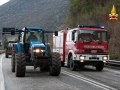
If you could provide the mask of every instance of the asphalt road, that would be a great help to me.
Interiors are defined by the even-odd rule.
[[[49,72],[40,72],[38,67],[35,71],[34,68],[31,66],[27,66],[26,69],[26,76],[24,77],[17,77],[16,78],[15,73],[11,72],[11,58],[5,58],[3,55],[2,61],[2,73],[3,71],[4,80],[5,90],[120,90],[120,70],[117,70],[108,68],[104,68],[104,70],[102,71],[96,71],[95,67],[87,66],[86,66],[83,68],[79,69],[76,71],[72,71],[68,68],[66,67],[62,67],[61,72],[62,73],[58,76],[51,76],[50,77]],[[0,55],[0,60],[2,56],[2,55]]]

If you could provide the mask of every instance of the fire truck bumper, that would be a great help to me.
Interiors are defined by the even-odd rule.
[[[89,61],[100,61],[107,62],[105,61],[109,60],[109,55],[95,55],[81,54],[76,54],[73,58],[73,60],[80,61],[80,62]]]

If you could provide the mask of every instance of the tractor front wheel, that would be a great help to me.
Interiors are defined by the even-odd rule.
[[[23,53],[17,53],[16,55],[15,53],[15,58],[16,62],[15,63],[15,67],[16,77],[24,77],[25,76],[26,68],[26,61],[25,54]]]
[[[61,68],[61,61],[60,54],[56,52],[51,52],[51,64],[49,70],[49,72],[51,76],[58,76],[60,74]]]

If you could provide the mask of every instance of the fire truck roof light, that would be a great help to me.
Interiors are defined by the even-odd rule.
[[[90,28],[99,28],[104,29],[106,27],[104,26],[90,26],[82,25],[78,25],[78,27],[83,28],[85,27]]]
[[[105,27],[106,26],[101,26],[101,29],[104,29]]]

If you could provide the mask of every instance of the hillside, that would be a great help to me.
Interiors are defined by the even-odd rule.
[[[1,6],[0,7],[0,29],[1,31],[3,27],[16,27],[18,28],[27,26],[32,27],[39,27],[43,28],[47,30],[56,30],[58,24],[61,20],[62,18],[67,16],[68,12],[68,1],[66,0],[11,0],[11,1]]]

